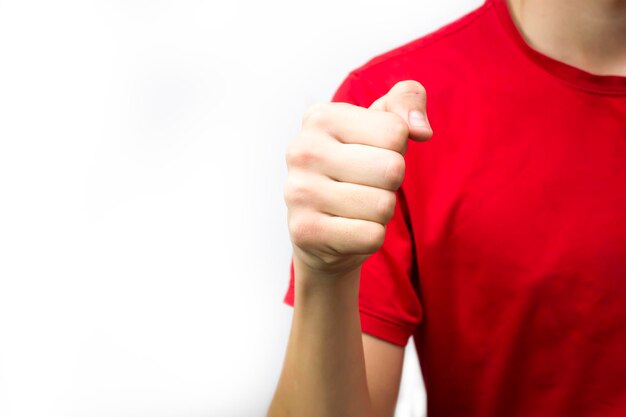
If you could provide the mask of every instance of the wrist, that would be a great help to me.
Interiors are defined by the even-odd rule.
[[[358,303],[358,297],[360,281],[361,266],[342,272],[327,272],[314,269],[310,267],[298,257],[294,255],[294,279],[296,303],[302,307],[304,304],[308,305],[312,303],[317,305],[322,304],[332,304],[336,306],[343,305],[352,305]]]

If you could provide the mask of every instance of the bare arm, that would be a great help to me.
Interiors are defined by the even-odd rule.
[[[392,417],[395,411],[401,379],[405,348],[387,342],[364,333],[362,337],[367,377],[371,402],[375,417]]]
[[[300,136],[291,147],[287,156],[289,171],[285,197],[289,210],[289,227],[294,250],[295,299],[292,326],[282,373],[267,417],[393,417],[402,367],[404,349],[361,333],[358,299],[360,274],[363,261],[382,246],[385,234],[385,225],[392,217],[395,206],[395,191],[399,188],[404,176],[404,156],[408,137],[417,140],[427,140],[433,134],[425,116],[425,91],[418,82],[400,82],[367,109],[342,103],[334,103],[314,109],[305,118]],[[416,112],[422,115],[414,125],[408,114]]]
[[[366,377],[366,372],[357,303],[359,278],[357,272],[322,287],[314,283],[317,288],[306,288],[306,281],[316,280],[317,277],[301,275],[296,289],[293,321],[283,370],[268,417],[297,416],[348,416],[373,417]]]
[[[301,284],[297,292],[291,331],[283,371],[267,417],[300,416],[333,416],[392,417],[395,409],[402,368],[404,348],[386,342],[361,332],[358,311],[358,269],[350,276],[341,277],[341,288],[331,282],[328,287],[313,289]],[[301,282],[316,278],[301,276]]]

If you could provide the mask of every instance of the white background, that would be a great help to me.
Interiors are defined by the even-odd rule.
[[[376,55],[429,32],[482,4],[482,0],[410,1],[406,0],[228,1],[88,0],[28,1],[0,1],[0,416],[75,417],[117,416],[246,417],[264,416],[280,372],[292,311],[282,303],[291,252],[281,188],[286,175],[283,151],[298,131],[303,110],[316,101],[328,100],[347,73]],[[411,344],[397,416],[422,416],[425,399],[413,348]]]

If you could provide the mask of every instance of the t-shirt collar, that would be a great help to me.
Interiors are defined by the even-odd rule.
[[[526,56],[551,74],[560,78],[574,87],[597,93],[606,94],[626,94],[626,76],[610,75],[602,75],[594,74],[550,57],[540,52],[529,45],[523,37],[513,19],[508,5],[507,0],[485,0],[489,3],[493,3],[500,21],[511,39]]]

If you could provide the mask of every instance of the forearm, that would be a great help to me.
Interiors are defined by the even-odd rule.
[[[294,315],[284,366],[276,392],[267,417],[372,417],[372,412],[366,376],[358,306],[359,277],[360,268],[346,276],[329,279],[311,276],[295,262],[294,267],[296,283],[295,292]]]

